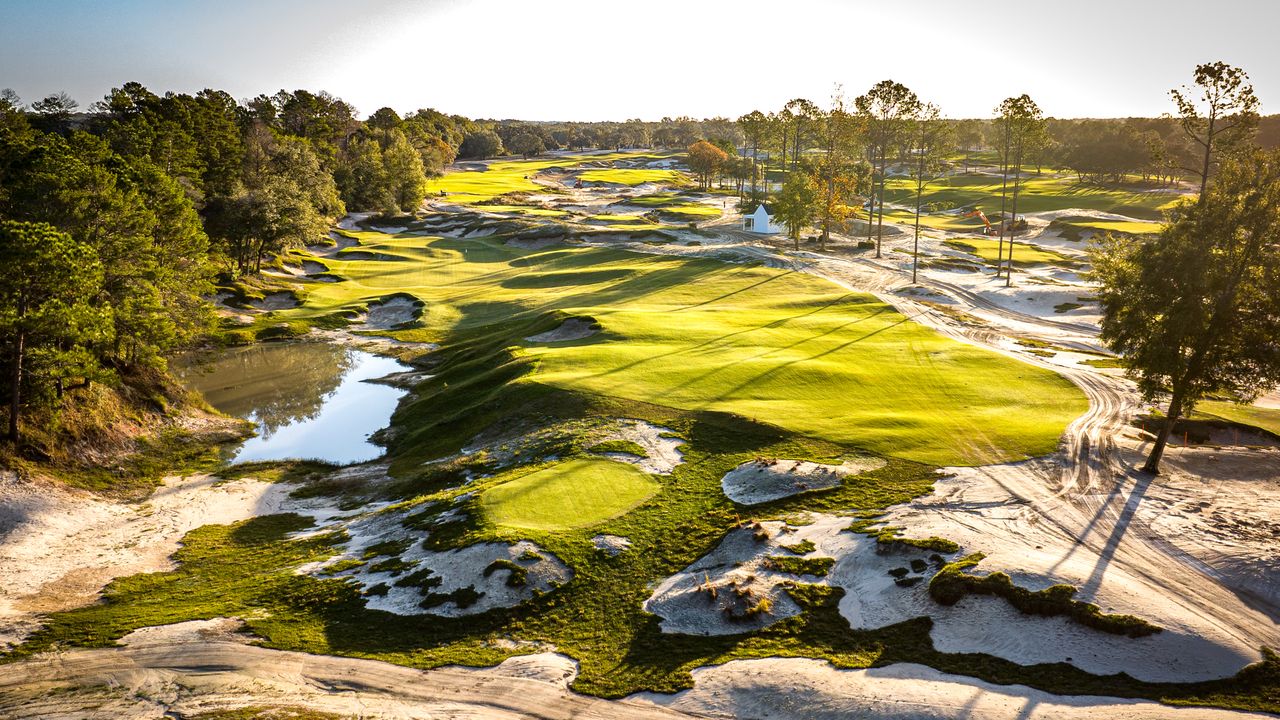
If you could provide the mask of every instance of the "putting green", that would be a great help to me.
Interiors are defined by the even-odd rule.
[[[481,493],[479,501],[486,516],[496,524],[511,527],[540,530],[560,530],[590,526],[625,513],[656,493],[659,487],[655,481],[633,465],[603,459],[575,459],[553,465],[495,486]]]

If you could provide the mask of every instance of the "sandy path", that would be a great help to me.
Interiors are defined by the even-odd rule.
[[[1066,368],[1017,353],[1000,344],[1007,329],[993,325],[975,330],[893,291],[907,280],[899,271],[875,263],[823,259],[805,269],[851,287],[870,290],[913,319],[949,335],[1057,371],[1079,386],[1089,399],[1090,409],[1067,428],[1059,454],[1046,463],[1019,463],[953,470],[959,480],[940,484],[933,494],[895,509],[886,520],[906,527],[909,536],[939,535],[959,542],[967,552],[980,551],[989,555],[979,568],[1008,572],[1016,581],[1037,589],[1060,581],[1079,587],[1079,598],[1099,604],[1105,611],[1135,614],[1167,629],[1165,633],[1143,640],[1153,646],[1147,662],[1126,668],[1133,676],[1160,682],[1228,676],[1261,657],[1259,647],[1280,645],[1280,595],[1258,597],[1259,585],[1211,563],[1239,552],[1239,542],[1201,532],[1189,541],[1187,525],[1160,525],[1145,506],[1174,506],[1188,501],[1187,492],[1139,474],[1141,440],[1118,443],[1139,402],[1130,382],[1082,367]],[[1094,658],[1080,656],[1080,645],[1068,641],[1080,631],[1013,616],[1008,623],[994,623],[980,633],[942,626],[933,635],[940,649],[951,651],[987,651],[1021,663],[1069,661],[1093,672],[1113,672],[1104,653]],[[1056,343],[1088,337],[1078,325],[1008,310],[996,304],[983,304],[987,318],[1016,326],[1018,334],[1035,327],[1037,336]],[[1260,539],[1250,555],[1260,562],[1280,563],[1280,536]],[[1047,632],[1054,642],[1020,643],[1016,638],[1028,632]],[[1211,510],[1231,496],[1207,493],[1196,499]],[[1277,476],[1275,469],[1259,466],[1248,477],[1261,483]],[[926,279],[924,285],[948,291]]]
[[[801,659],[741,660],[694,670],[695,688],[672,696],[641,694],[633,698],[698,715],[737,718],[769,718],[773,720],[805,720],[861,718],[892,720],[1117,720],[1238,720],[1271,716],[1200,708],[1175,708],[1152,702],[1089,696],[1056,696],[1020,685],[1002,686],[951,675],[920,665],[902,664],[867,670],[840,670],[823,661]]]
[[[683,713],[636,702],[603,700],[572,693],[565,688],[572,675],[563,658],[548,653],[510,660],[495,668],[484,670],[447,668],[425,671],[375,661],[287,652],[245,645],[230,638],[205,639],[185,634],[170,641],[163,638],[119,648],[69,651],[0,667],[0,715],[15,720],[42,718],[97,718],[117,720],[151,720],[246,707],[298,707],[365,718],[469,718],[499,720],[520,718],[602,720],[624,719],[653,720],[689,717]]]

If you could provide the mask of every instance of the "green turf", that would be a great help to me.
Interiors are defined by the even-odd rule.
[[[585,220],[606,223],[613,225],[655,225],[656,223],[640,215],[612,214],[599,214],[586,217]]]
[[[663,169],[631,168],[584,169],[578,177],[585,183],[606,183],[633,186],[649,183],[669,185],[677,185],[688,184],[687,175],[678,171]]]
[[[1251,405],[1243,405],[1231,402],[1206,400],[1197,404],[1196,408],[1197,412],[1244,425],[1261,429],[1274,435],[1280,436],[1280,409],[1264,408]]]
[[[1074,178],[1046,175],[1023,179],[1018,204],[1018,213],[1031,213],[1075,208],[1116,213],[1143,220],[1158,220],[1160,212],[1177,202],[1178,196],[1167,192],[1123,186],[1107,186],[1077,183]],[[948,208],[979,207],[991,217],[997,216],[1001,208],[1001,178],[987,175],[958,175],[936,181],[926,188],[921,200],[925,206],[942,206]],[[914,205],[914,182],[906,178],[891,178],[886,183],[886,201]],[[1012,183],[1009,183],[1009,211],[1011,204]]]
[[[1069,218],[1060,218],[1059,221],[1070,226],[1098,231],[1130,234],[1137,235],[1158,233],[1161,227],[1160,223],[1143,221],[1127,221],[1105,220],[1083,217],[1073,217]]]
[[[569,215],[568,211],[532,206],[510,205],[482,204],[474,208],[480,212],[505,213],[539,217],[564,218]]]
[[[665,216],[674,216],[684,219],[703,219],[720,217],[722,213],[721,209],[702,203],[680,203],[660,206],[660,212]]]
[[[1075,261],[1059,253],[1035,245],[1014,241],[1013,257],[1015,264],[1028,265],[1048,264],[1073,265]],[[945,241],[946,245],[973,254],[990,263],[995,263],[1001,250],[1001,243],[998,239],[980,238],[966,238],[962,240],[953,240]],[[1005,241],[1003,251],[1007,260],[1009,243]]]
[[[481,495],[480,504],[489,519],[498,525],[528,529],[557,530],[590,526],[623,514],[653,495],[658,489],[658,484],[632,464],[600,459],[574,459],[553,465],[492,487]]]
[[[303,308],[278,313],[279,319],[327,317],[391,293],[409,293],[426,303],[424,327],[395,333],[400,339],[438,342],[452,333],[501,323],[522,312],[559,311],[596,318],[605,332],[586,341],[526,349],[540,364],[534,382],[687,409],[707,409],[736,413],[807,435],[859,446],[873,452],[944,465],[997,462],[1051,453],[1063,428],[1087,408],[1083,394],[1060,376],[941,336],[906,319],[884,303],[799,272],[595,248],[519,249],[497,242],[351,233],[367,244],[359,250],[412,261],[391,263],[377,260],[330,261],[331,272],[351,281],[314,285]]]
[[[428,182],[428,193],[433,196],[446,191],[448,201],[458,203],[474,203],[517,192],[546,192],[547,188],[532,181],[537,172],[554,168],[572,169],[586,162],[607,162],[667,158],[671,154],[639,152],[619,152],[614,153],[583,155],[569,155],[529,160],[496,160],[489,162],[484,170],[467,170],[447,173]],[[662,179],[639,179],[623,184],[639,184],[643,182],[670,182],[678,184],[684,181],[685,176],[677,171],[659,170],[606,169],[592,172],[605,173],[604,177],[632,179],[648,176],[635,173],[653,173],[652,177]],[[613,179],[608,182],[623,182]]]
[[[669,192],[660,192],[627,199],[626,198],[625,203],[648,207],[656,207],[683,202],[681,196],[675,193]]]

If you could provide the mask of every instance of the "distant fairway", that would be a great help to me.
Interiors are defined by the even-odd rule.
[[[988,262],[995,264],[1002,254],[1006,260],[1009,253],[1007,248],[1010,243],[996,239],[980,238],[964,238],[966,239],[944,242],[948,246],[971,253]],[[1029,265],[1055,263],[1060,265],[1073,263],[1071,259],[1059,253],[1031,244],[1015,240],[1013,242],[1014,247],[1013,256],[1015,265]]]
[[[529,179],[537,172],[553,168],[571,169],[588,162],[611,162],[617,160],[631,161],[668,158],[670,154],[627,152],[561,156],[531,160],[497,160],[489,162],[485,169],[450,172],[429,182],[428,191],[430,195],[437,195],[442,191],[446,193],[448,201],[467,204],[484,201],[513,192],[538,192],[546,189]],[[682,174],[671,170],[637,168],[605,169],[588,170],[581,175],[584,181],[605,182],[633,185],[649,182],[679,183],[687,182]]]
[[[626,512],[657,492],[659,486],[655,481],[633,465],[615,461],[596,459],[574,459],[551,466],[488,489],[480,495],[480,504],[486,514],[494,523],[510,527],[541,530],[557,530],[590,526]]]
[[[641,254],[605,248],[562,247],[531,251],[480,238],[463,240],[352,232],[372,251],[411,262],[330,259],[331,272],[351,281],[312,285],[306,304],[285,316],[311,317],[360,308],[367,301],[396,292],[411,294],[426,302],[425,327],[397,333],[402,339],[440,342],[488,329],[521,314],[557,311],[595,318],[605,330],[591,339],[522,349],[539,360],[538,370],[523,380],[684,409],[708,409],[734,413],[804,434],[884,454],[941,465],[998,462],[1051,453],[1066,425],[1087,408],[1084,396],[1057,374],[949,339],[911,321],[875,299],[798,272],[696,259]]]
[[[1076,183],[1074,179],[1046,176],[1023,178],[1019,193],[1018,214],[1071,209],[1077,208],[1124,215],[1140,220],[1160,220],[1162,211],[1176,203],[1180,196],[1168,193],[1148,192],[1118,187]],[[933,182],[923,191],[922,202],[926,207],[932,204],[953,208],[978,206],[993,218],[1000,212],[1001,177],[986,175],[957,175]],[[886,181],[886,201],[914,205],[915,197],[913,180],[893,178]],[[1009,204],[1007,209],[1011,210],[1013,185],[1011,180],[1008,186]],[[979,227],[982,222],[970,218],[968,225]]]

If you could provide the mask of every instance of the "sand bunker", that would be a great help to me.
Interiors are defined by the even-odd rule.
[[[660,475],[670,474],[676,466],[683,462],[683,454],[678,448],[686,442],[677,436],[669,429],[639,420],[624,420],[611,432],[599,439],[603,442],[614,440],[628,441],[635,443],[645,450],[645,456],[641,457],[626,452],[603,452],[598,454],[612,459],[633,464],[648,473]]]
[[[375,214],[371,212],[355,212],[349,214],[340,220],[337,225],[341,229],[351,231],[360,231],[359,223],[363,222]]]
[[[252,308],[261,311],[274,311],[295,308],[300,304],[297,298],[292,292],[286,291],[268,293],[264,298],[247,301],[247,305]]]
[[[241,632],[244,627],[243,621],[238,618],[213,618],[215,619],[186,621],[167,625],[143,627],[130,632],[119,639],[119,645],[136,647],[147,646],[170,645],[178,643],[192,643],[214,641],[226,641],[248,643],[253,637]]]
[[[734,634],[764,627],[800,611],[783,586],[795,581],[840,587],[846,591],[839,610],[855,629],[875,629],[925,615],[938,606],[928,596],[927,581],[940,566],[937,554],[907,546],[881,544],[868,535],[847,530],[853,518],[813,514],[811,523],[799,526],[773,521],[749,525],[730,532],[718,547],[660,585],[646,603],[646,609],[662,617],[662,631],[706,635]],[[819,574],[800,574],[779,569],[776,558],[828,562],[830,568]],[[751,613],[729,603],[739,603],[769,598],[764,609]]]
[[[822,464],[805,461],[778,459],[759,459],[744,463],[725,475],[721,482],[725,495],[735,502],[745,505],[754,505],[792,496],[804,492],[826,489],[838,486],[843,478],[884,467],[884,459],[874,458],[859,458],[836,465]]]
[[[400,328],[416,321],[422,313],[423,303],[406,297],[398,296],[369,303],[368,307],[363,320],[359,325],[359,329],[385,330]]]
[[[527,342],[541,343],[564,342],[583,339],[597,334],[600,329],[599,324],[590,318],[571,318],[566,320],[559,326],[552,330],[524,338]]]
[[[601,551],[610,556],[616,556],[623,552],[631,547],[631,543],[629,539],[621,536],[603,534],[594,536],[592,540],[593,545],[596,549]]]

